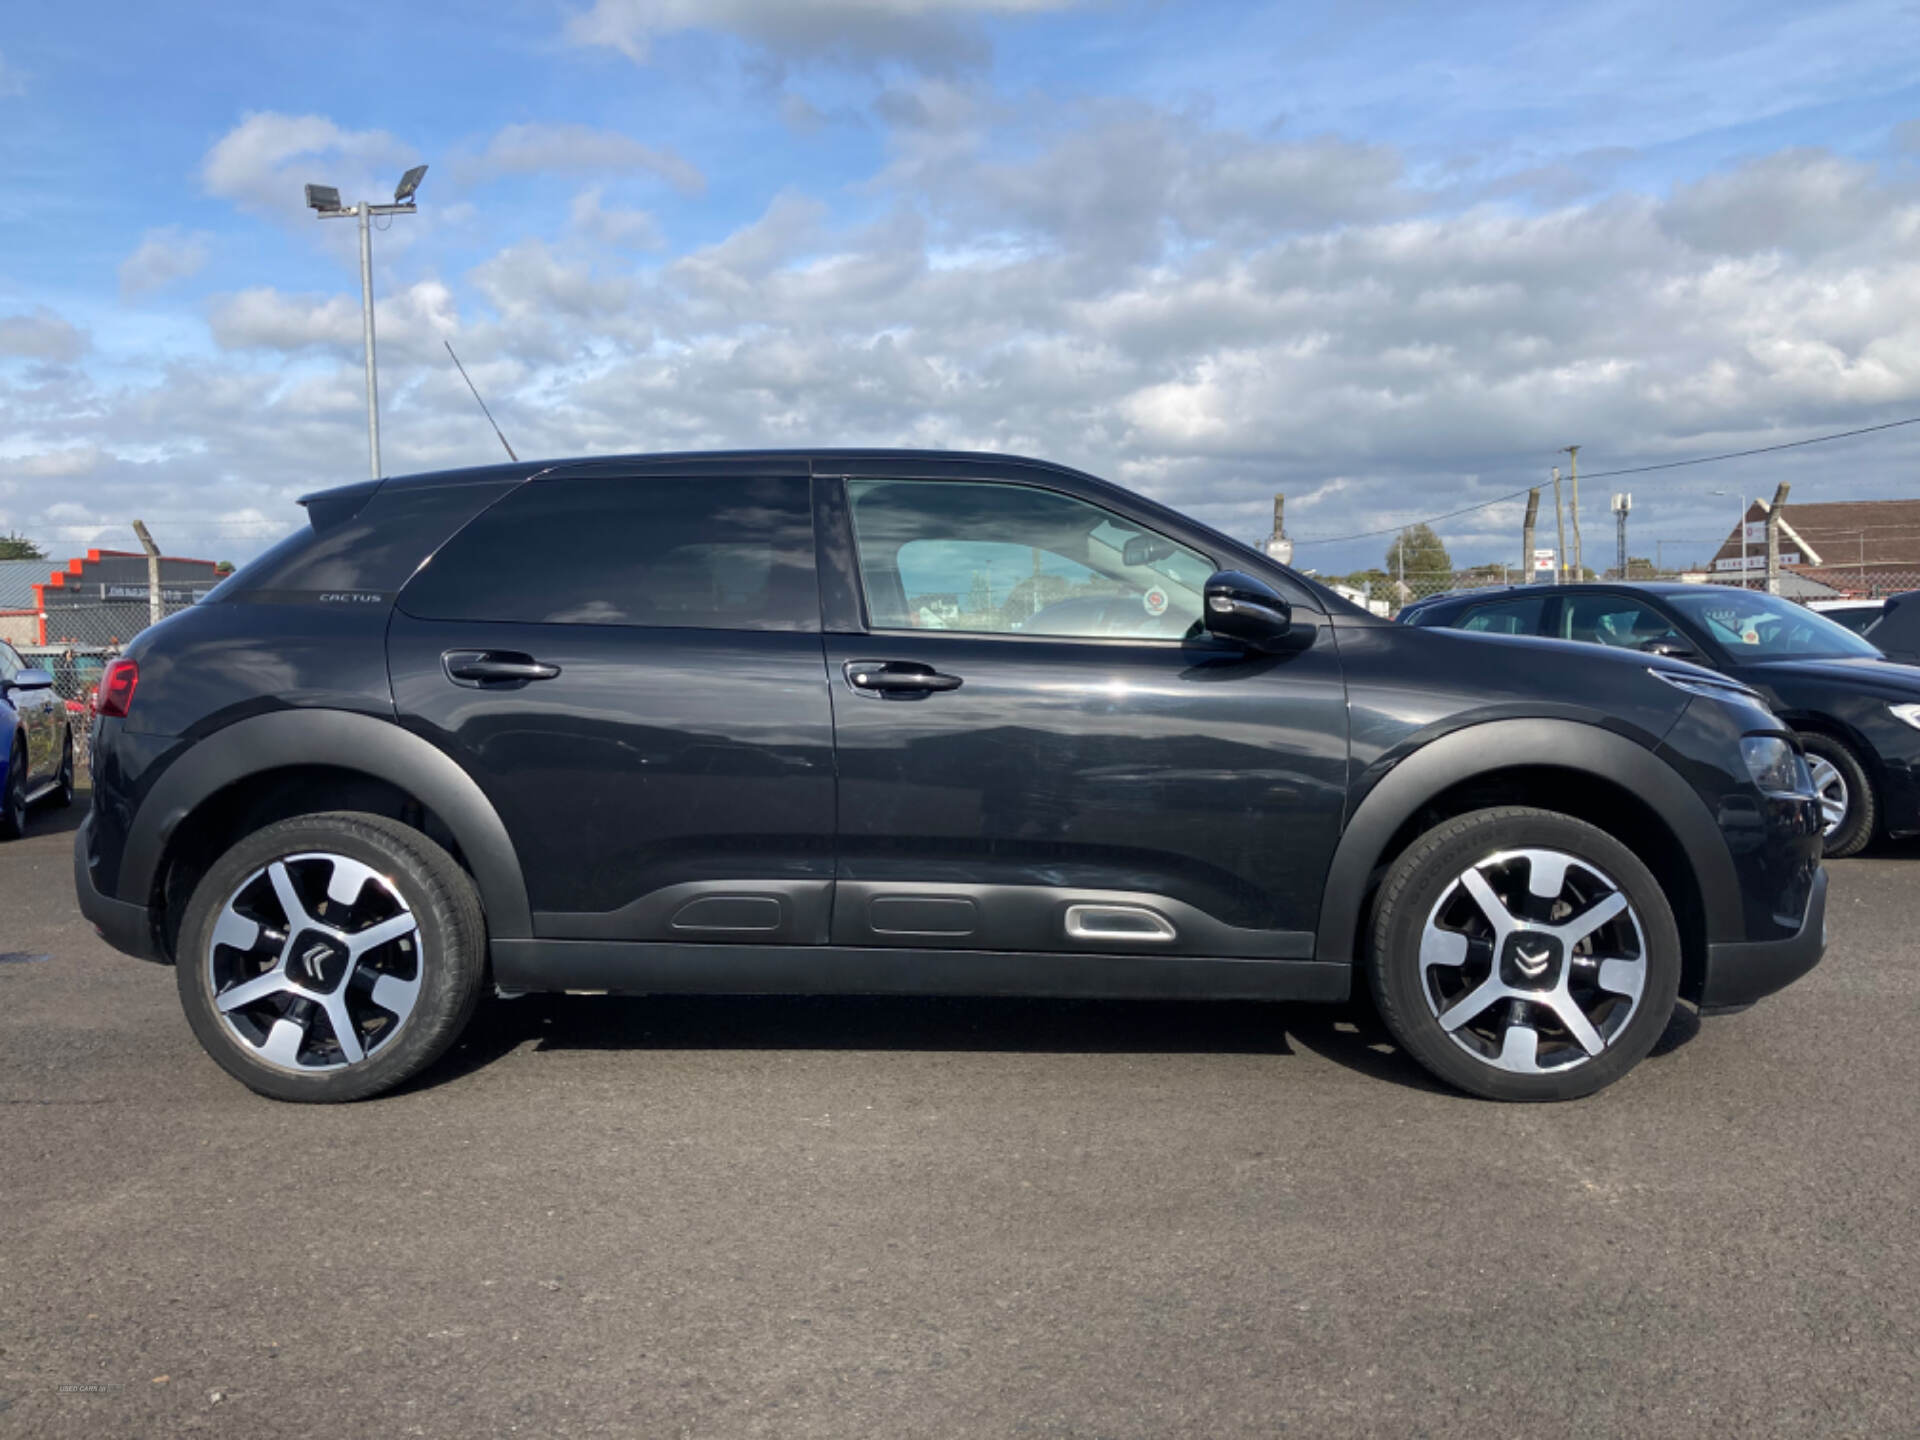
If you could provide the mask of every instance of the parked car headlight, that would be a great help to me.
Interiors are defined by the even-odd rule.
[[[1786,739],[1774,736],[1747,736],[1741,740],[1742,754],[1753,781],[1762,792],[1770,794],[1809,795],[1813,793],[1811,777],[1803,758]]]
[[[1920,728],[1920,703],[1889,704],[1890,710],[1894,716],[1913,727]]]

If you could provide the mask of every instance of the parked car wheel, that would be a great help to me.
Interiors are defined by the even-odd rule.
[[[55,804],[63,808],[71,806],[75,796],[75,753],[73,736],[70,727],[63,742],[62,761],[52,798]]]
[[[1858,853],[1870,842],[1877,822],[1877,798],[1861,760],[1846,743],[1820,733],[1802,733],[1801,738],[1822,811],[1825,856],[1838,859]]]
[[[485,968],[485,923],[473,882],[446,851],[419,833],[381,816],[338,812],[294,818],[248,835],[214,863],[193,894],[181,931],[175,968],[182,1000],[196,1037],[222,1067],[258,1093],[289,1101],[334,1102],[368,1098],[404,1082],[442,1055],[464,1029],[478,1000]]]
[[[16,738],[11,753],[4,790],[0,797],[0,840],[11,840],[21,838],[25,831],[28,811],[27,798],[27,755],[24,745]]]
[[[1369,980],[1381,1015],[1402,1048],[1438,1078],[1471,1094],[1499,1100],[1558,1101],[1592,1094],[1618,1079],[1649,1052],[1671,1018],[1681,975],[1680,941],[1672,911],[1657,881],[1625,846],[1593,825],[1546,810],[1505,806],[1456,817],[1421,835],[1389,868],[1378,895],[1368,957]]]

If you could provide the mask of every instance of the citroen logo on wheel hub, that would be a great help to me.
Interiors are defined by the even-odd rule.
[[[1517,930],[1507,937],[1500,953],[1500,966],[1504,983],[1515,988],[1529,990],[1550,990],[1558,983],[1564,948],[1557,937],[1537,931]]]

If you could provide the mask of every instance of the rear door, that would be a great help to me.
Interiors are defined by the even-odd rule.
[[[1012,479],[901,479],[869,473],[827,494],[821,522],[849,557],[854,602],[826,640],[840,777],[839,876],[832,934],[843,945],[1263,958],[1310,956],[1324,874],[1342,823],[1347,761],[1345,697],[1331,630],[1301,594],[1302,647],[1284,656],[1250,656],[1200,633],[1201,590],[1216,558],[1170,533],[1056,488]]]
[[[456,759],[491,798],[517,847],[538,937],[701,942],[821,943],[827,935],[834,814],[831,719],[821,644],[809,486],[804,466],[774,462],[749,470],[630,474],[605,470],[535,477],[467,525],[402,590],[389,634],[389,662],[402,722]]]

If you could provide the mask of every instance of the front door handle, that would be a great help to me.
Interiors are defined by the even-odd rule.
[[[444,669],[454,683],[470,687],[517,688],[531,681],[555,678],[561,673],[559,666],[537,661],[530,656],[517,652],[454,650],[443,655]]]
[[[843,670],[850,687],[859,693],[885,696],[906,697],[958,689],[963,684],[960,677],[939,673],[929,666],[913,662],[856,660],[846,662]]]

